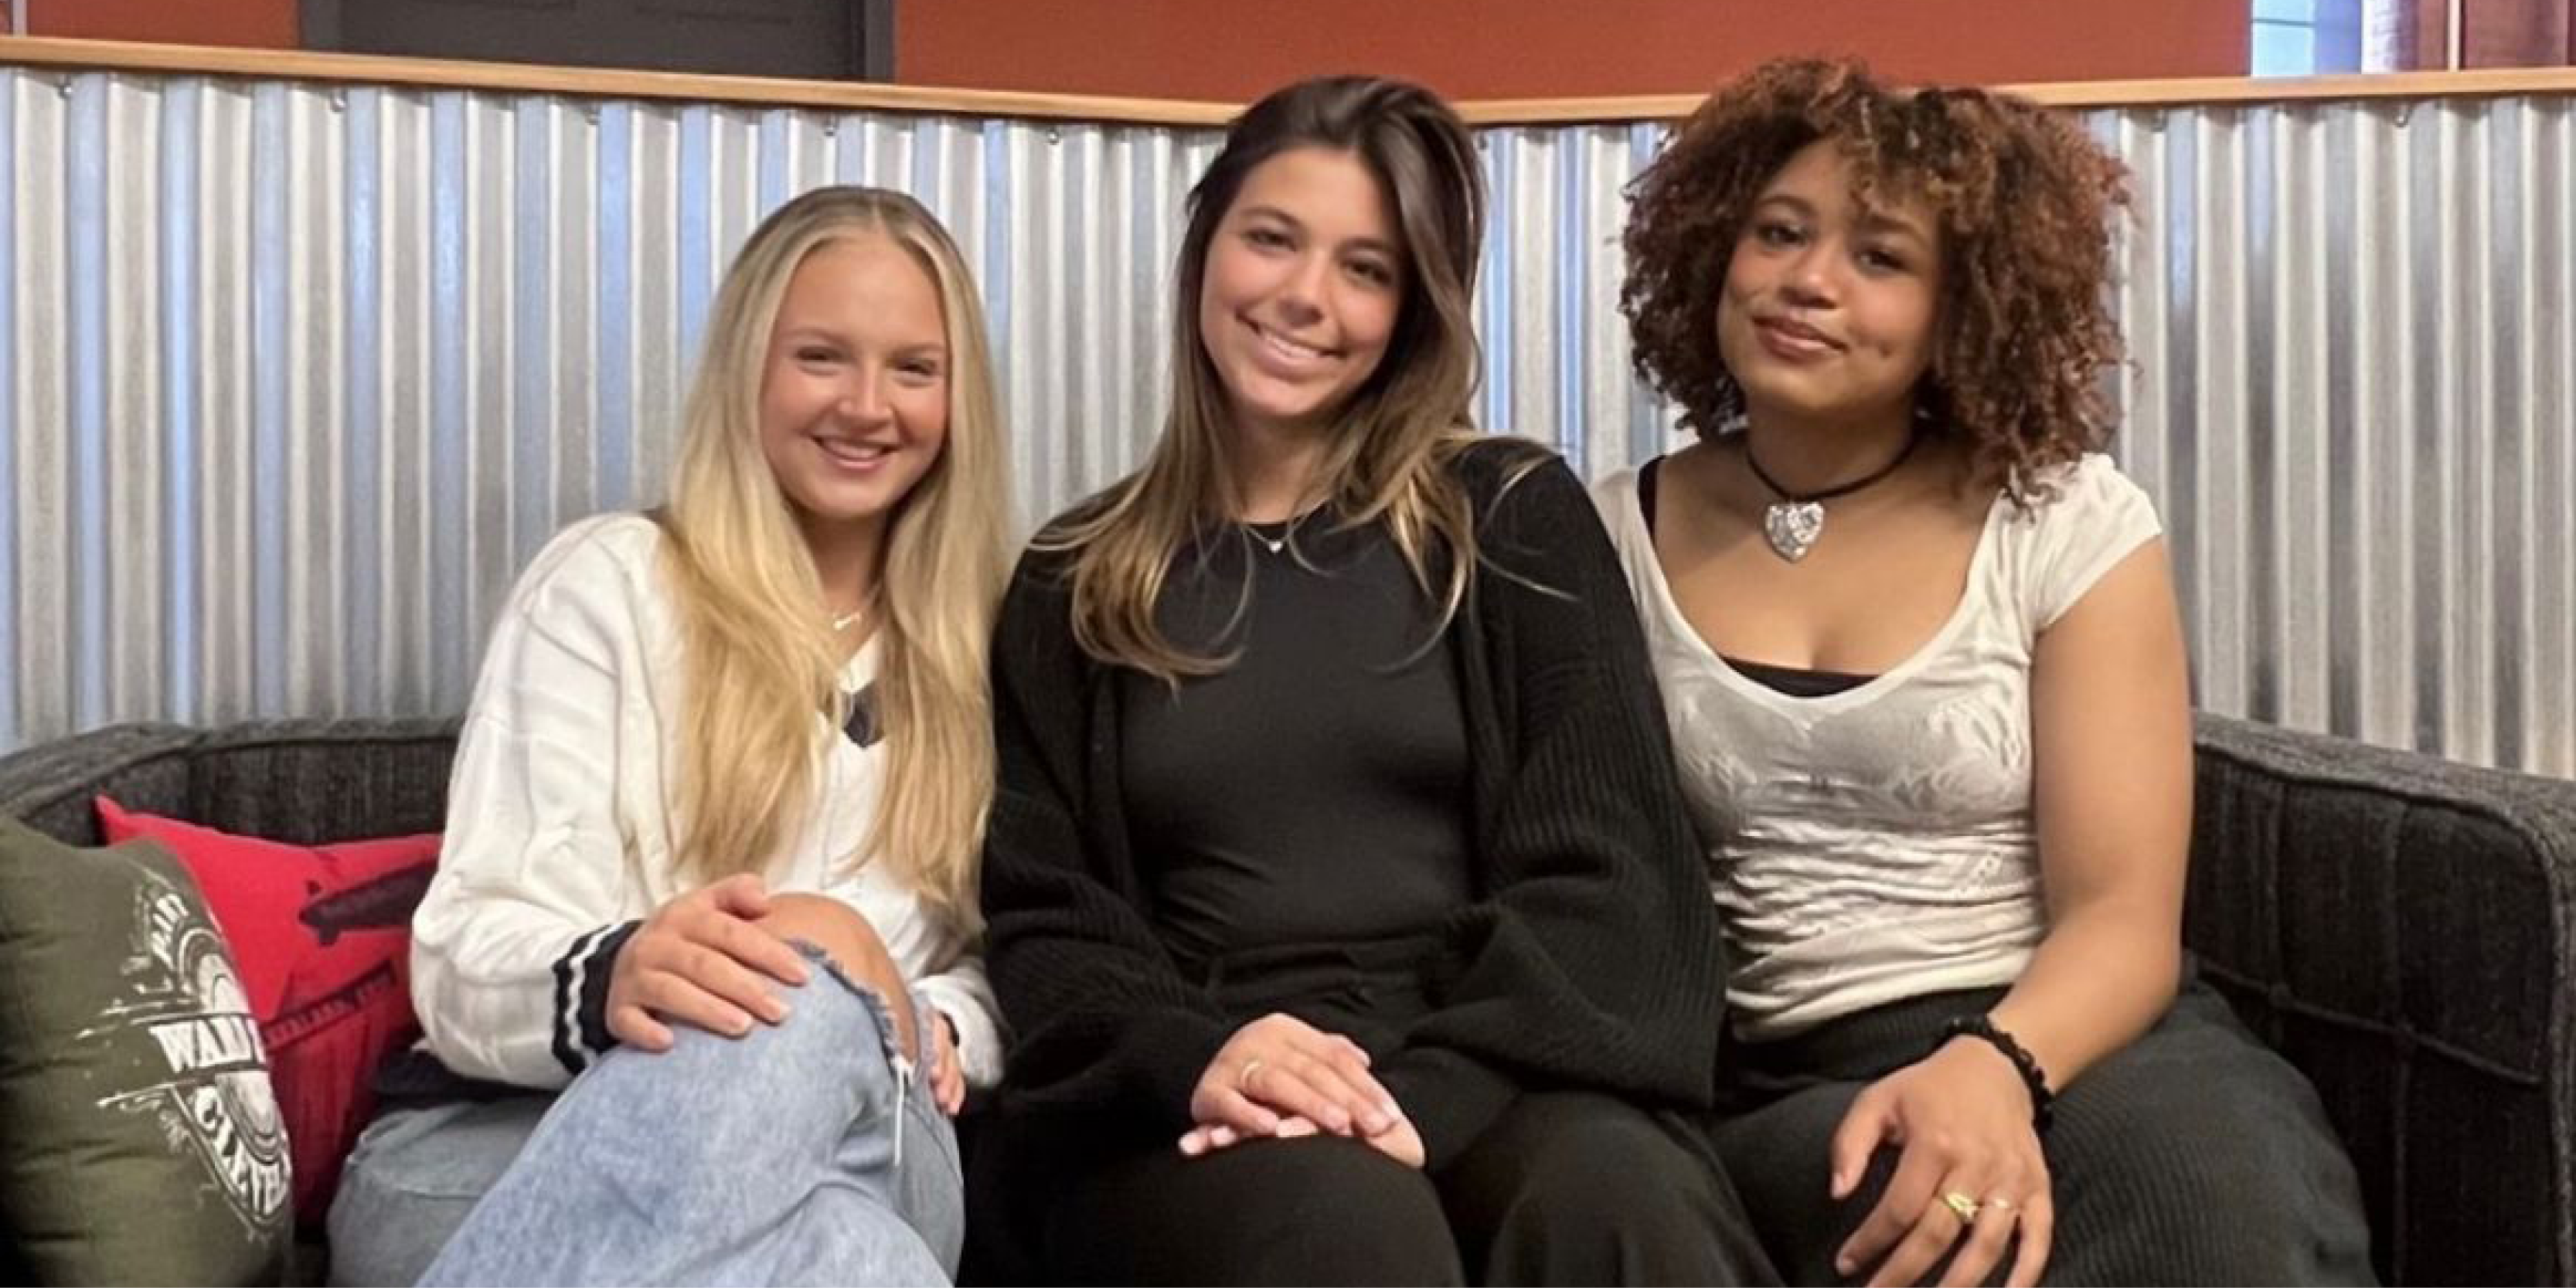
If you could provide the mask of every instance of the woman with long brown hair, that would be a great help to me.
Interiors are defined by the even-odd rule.
[[[1479,435],[1465,419],[1478,361],[1469,316],[1484,202],[1475,147],[1453,111],[1423,89],[1344,77],[1296,84],[1249,108],[1194,191],[1179,268],[1172,412],[1148,465],[1044,530],[1014,578],[993,645],[1000,774],[984,875],[995,987],[1016,1035],[998,1121],[976,1154],[977,1219],[1039,1279],[1120,1282],[1735,1282],[1752,1252],[1729,1191],[1670,1115],[1708,1098],[1723,973],[1632,609],[1603,533],[1571,471],[1534,444]]]

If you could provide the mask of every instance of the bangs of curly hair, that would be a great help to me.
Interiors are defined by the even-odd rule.
[[[2122,341],[2112,310],[2114,213],[2129,206],[2128,169],[2068,116],[2016,97],[1969,89],[1891,90],[1851,61],[1785,60],[1768,63],[1710,96],[1627,189],[1633,208],[1623,237],[1628,265],[1619,307],[1631,324],[1634,365],[1641,378],[1681,407],[1683,425],[1704,437],[1720,432],[1742,414],[1745,395],[1719,354],[1714,320],[1729,265],[1750,213],[1771,180],[1802,148],[1830,139],[1849,164],[1858,203],[1919,200],[1937,222],[1942,271],[1933,358],[1916,402],[1935,434],[1966,440],[1976,480],[2026,503],[2039,492],[2038,473],[2108,446],[2114,428],[2104,373],[2122,360]]]

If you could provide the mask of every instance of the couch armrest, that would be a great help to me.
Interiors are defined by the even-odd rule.
[[[2196,803],[2185,939],[2211,979],[2231,995],[2250,1024],[2313,1080],[2361,1175],[2381,1274],[2390,1282],[2566,1283],[2576,1274],[2576,1093],[2576,947],[2576,783],[2464,766],[2424,756],[2206,715],[2197,718]]]
[[[0,757],[0,811],[71,844],[94,845],[100,840],[91,798],[106,793],[131,809],[170,816],[228,831],[305,844],[438,830],[443,824],[445,794],[460,720],[452,716],[251,721],[208,731],[167,724],[122,725],[68,736]]]
[[[91,797],[102,792],[141,812],[184,815],[189,803],[190,753],[202,735],[196,730],[171,724],[137,723],[109,727],[37,744],[0,757],[0,812],[71,845],[94,846],[102,841]]]

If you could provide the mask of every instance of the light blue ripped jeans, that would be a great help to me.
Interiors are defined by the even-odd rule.
[[[614,1049],[572,1083],[546,1112],[525,1145],[426,1270],[422,1284],[945,1284],[953,1278],[963,1237],[962,1187],[954,1129],[894,1039],[893,1015],[879,996],[851,982],[815,948],[799,942],[798,950],[826,968],[795,992],[790,1018],[733,1040],[679,1024],[669,1052]],[[935,1050],[931,1010],[916,997],[920,1052]]]

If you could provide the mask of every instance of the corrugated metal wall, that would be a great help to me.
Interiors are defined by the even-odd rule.
[[[667,427],[721,263],[761,213],[803,186],[840,178],[910,189],[950,222],[985,284],[1014,427],[1023,516],[1039,518],[1128,469],[1157,425],[1180,198],[1215,143],[1205,131],[0,68],[0,561],[13,592],[0,602],[0,749],[125,718],[212,722],[263,714],[452,711],[462,706],[488,617],[533,546],[571,517],[652,497],[667,463]],[[2136,165],[2141,201],[2123,304],[2136,367],[2121,383],[2127,465],[2164,506],[2181,572],[2202,701],[2213,709],[2576,777],[2576,136],[2565,98],[2158,109],[2096,113],[2093,127]],[[1633,385],[1616,304],[1621,187],[1655,148],[1657,125],[1492,128],[1483,137],[1496,197],[1480,315],[1490,352],[1483,420],[1555,441],[1591,473],[1629,463],[1667,444],[1666,414]]]

